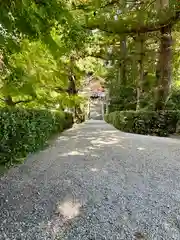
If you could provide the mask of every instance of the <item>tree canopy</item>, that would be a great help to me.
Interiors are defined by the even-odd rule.
[[[147,0],[143,1],[109,0],[32,0],[4,1],[0,0],[1,9],[0,22],[0,94],[1,104],[13,107],[20,104],[29,107],[52,107],[57,106],[62,109],[79,105],[82,100],[78,93],[83,88],[88,71],[105,79],[112,105],[118,105],[122,109],[136,109],[143,108],[164,109],[168,104],[171,93],[171,86],[178,88],[180,67],[179,60],[180,32],[180,3],[175,0]]]

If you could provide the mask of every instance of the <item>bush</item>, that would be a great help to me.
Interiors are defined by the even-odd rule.
[[[8,163],[12,163],[15,161],[26,157],[28,153],[34,152],[38,149],[42,148],[52,134],[57,132],[61,132],[65,129],[71,127],[73,123],[72,115],[67,113],[57,112],[52,112],[45,110],[40,110],[8,109],[1,109],[0,114],[0,164]]]
[[[140,134],[144,134],[162,136],[167,136],[176,132],[176,127],[177,123],[180,118],[180,112],[178,111],[161,111],[157,112],[153,111],[123,111],[119,112],[117,111],[105,116],[105,120],[109,123],[113,124],[117,129],[127,132],[135,133]]]
[[[170,97],[166,104],[166,109],[176,110],[180,110],[180,90],[178,89],[172,89],[172,91],[170,95]]]
[[[109,114],[110,112],[119,111],[132,110],[136,110],[136,91],[136,87],[125,86],[121,85],[120,89],[118,88],[113,89],[112,93],[110,93],[110,99],[111,99],[109,107]]]

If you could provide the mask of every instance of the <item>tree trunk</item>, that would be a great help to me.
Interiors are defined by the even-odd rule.
[[[172,27],[170,23],[169,26],[162,27],[160,31],[160,42],[159,55],[156,70],[157,87],[155,91],[155,110],[162,110],[165,108],[166,102],[168,98],[171,85],[171,70],[172,50],[172,44],[171,29]],[[169,0],[158,0],[156,1],[157,5],[157,10],[161,10],[164,9],[164,10],[169,7]]]
[[[121,37],[120,44],[120,67],[119,71],[120,77],[120,84],[124,85],[124,87],[127,83],[126,66],[127,49],[127,40],[126,35],[122,35]],[[122,9],[121,9],[125,14],[126,12],[126,10],[127,0],[122,0],[122,7],[121,5]]]
[[[69,95],[76,95],[78,92],[76,88],[76,77],[73,70],[74,69],[75,59],[72,55],[70,58],[69,77],[68,75],[69,82],[68,91]]]
[[[155,110],[163,110],[165,107],[166,102],[168,98],[171,85],[171,65],[172,55],[172,51],[171,47],[172,47],[171,27],[171,26],[168,27],[163,27],[161,30],[161,34],[160,49],[156,72],[157,83],[158,85],[156,90],[155,101]]]
[[[126,80],[126,58],[127,52],[126,54],[127,50],[126,41],[126,36],[124,36],[121,38],[120,49],[121,53],[119,54],[121,54],[120,63],[120,82],[122,85],[126,85],[127,81]]]
[[[11,96],[9,94],[5,99],[5,101],[6,105],[10,107],[14,107],[16,105],[13,101]]]
[[[140,56],[138,60],[139,77],[137,81],[137,101],[136,110],[139,110],[141,107],[141,102],[143,90],[144,74],[144,54],[145,56],[144,49],[144,45],[145,39],[144,41],[144,36],[140,36],[139,38],[138,36],[137,42],[138,40],[138,44],[139,54]]]

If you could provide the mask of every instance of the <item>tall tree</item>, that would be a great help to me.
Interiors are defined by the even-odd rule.
[[[169,24],[160,28],[160,40],[159,55],[157,65],[156,75],[157,81],[157,88],[156,92],[155,109],[157,110],[161,110],[165,108],[165,105],[169,95],[171,84],[171,75],[172,47],[172,38],[171,33],[172,29],[172,25],[170,22]],[[157,0],[157,5],[159,10],[162,10],[167,11],[169,8],[169,0]]]

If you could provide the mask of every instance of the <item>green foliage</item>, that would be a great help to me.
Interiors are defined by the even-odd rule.
[[[17,109],[19,108],[13,109],[4,108],[0,110],[0,164],[5,163],[12,163],[17,161],[26,157],[28,153],[34,152],[38,149],[42,148],[50,136],[55,133],[60,132],[67,128],[71,127],[73,122],[71,114],[54,111],[54,112],[49,111],[45,110],[37,110]]]
[[[66,93],[69,83],[69,77],[70,73],[76,77],[76,84],[80,85],[81,78],[84,73],[78,69],[76,62],[72,63],[74,65],[71,70],[70,59],[72,55],[77,55],[77,50],[80,51],[86,41],[87,35],[83,28],[79,17],[71,11],[71,4],[64,0],[61,1],[57,0],[38,1],[34,0],[27,0],[23,1],[7,1],[9,2],[0,1],[0,5],[2,12],[0,19],[0,44],[1,48],[0,57],[0,98],[2,99],[10,95],[14,101],[25,101],[31,99],[31,108],[33,101],[33,106],[37,107],[57,105],[58,104],[62,105],[62,100],[68,105],[71,101]],[[65,90],[58,93],[57,88]]]
[[[26,156],[29,152],[33,152],[42,147],[51,135],[56,132],[61,132],[72,125],[72,116],[61,111],[69,107],[73,109],[81,104],[85,100],[76,93],[69,93],[70,79],[74,79],[75,91],[81,87],[81,81],[85,72],[79,69],[76,59],[72,64],[71,59],[72,56],[77,56],[77,49],[79,52],[85,42],[86,34],[81,25],[78,17],[73,14],[67,1],[51,0],[37,0],[9,1],[5,2],[0,0],[0,5],[2,12],[0,20],[0,107],[12,107],[0,109],[0,163],[12,163]],[[16,108],[23,105],[23,109]]]
[[[164,108],[169,96],[169,86],[179,79],[179,20],[179,4],[174,0],[168,0],[169,6],[166,1],[154,1],[148,0],[144,2],[130,1],[111,1],[102,0],[98,1],[86,1],[83,8],[81,3],[81,8],[87,12],[87,25],[89,29],[95,30],[94,39],[96,42],[96,49],[100,48],[98,51],[98,56],[105,60],[108,71],[106,78],[109,95],[111,100],[110,111],[117,109],[121,110],[148,109],[157,109],[158,101],[163,100],[162,106],[158,109]],[[168,49],[160,50],[161,45],[164,49],[168,42],[162,42],[162,34],[164,26],[171,28],[171,33],[168,38],[171,39],[171,34],[173,38],[173,46],[169,45]],[[170,66],[172,61],[168,59],[168,51],[170,52],[173,47],[173,73],[171,76],[171,68],[165,70],[165,67]],[[159,63],[161,67],[161,79],[157,73]],[[134,89],[126,94],[126,88]],[[168,72],[168,83],[164,76]],[[163,83],[159,80],[164,78]],[[164,50],[163,57],[161,55]],[[157,89],[163,89],[160,91]]]
[[[0,110],[1,124],[0,142],[3,154],[2,162],[12,161],[16,158],[20,158],[40,147],[48,138],[52,132],[60,131],[72,124],[70,118],[66,115],[66,122],[63,115],[46,111],[31,109],[56,109],[60,110],[70,108],[80,120],[85,118],[80,107],[85,102],[84,98],[79,96],[78,90],[83,90],[85,83],[85,76],[89,71],[106,79],[106,85],[110,98],[110,105],[109,109],[113,124],[118,126],[118,118],[121,126],[127,126],[127,130],[139,133],[165,135],[163,128],[167,122],[166,118],[175,120],[175,112],[158,113],[152,112],[126,112],[114,113],[114,111],[135,110],[139,103],[140,109],[154,109],[155,92],[158,86],[156,68],[159,57],[159,47],[162,37],[160,33],[160,24],[168,21],[172,27],[172,35],[174,39],[179,39],[179,24],[175,14],[178,7],[177,0],[170,0],[170,7],[159,9],[153,1],[149,0],[145,2],[122,2],[114,0],[74,0],[70,1],[64,0],[24,0],[6,1],[0,0],[1,13],[0,22],[0,106],[14,106],[11,110]],[[179,86],[179,40],[173,46],[173,85]],[[179,93],[173,92],[166,104],[166,109],[179,109]],[[27,108],[25,110],[15,109],[19,105]],[[124,115],[132,121],[124,121]],[[162,61],[161,66],[169,66]],[[143,40],[143,49],[141,49],[141,40]],[[12,104],[8,104],[7,99],[10,99]],[[57,120],[61,122],[59,126]],[[150,128],[154,129],[152,133]]]
[[[157,111],[159,112],[153,111],[116,111],[116,112],[109,113],[111,114],[105,116],[105,120],[109,123],[114,125],[117,129],[127,132],[135,133],[140,134],[154,135],[163,136],[168,136],[168,135],[176,132],[176,125],[178,121],[180,118],[180,111]]]
[[[176,110],[180,110],[180,89],[178,88],[175,89],[173,88],[170,95],[166,105],[166,109]]]
[[[117,94],[115,94],[115,91],[112,93],[111,100],[109,108],[109,112],[119,111],[128,110],[135,110],[136,108],[136,92],[134,88],[126,86],[121,85],[119,90]]]

